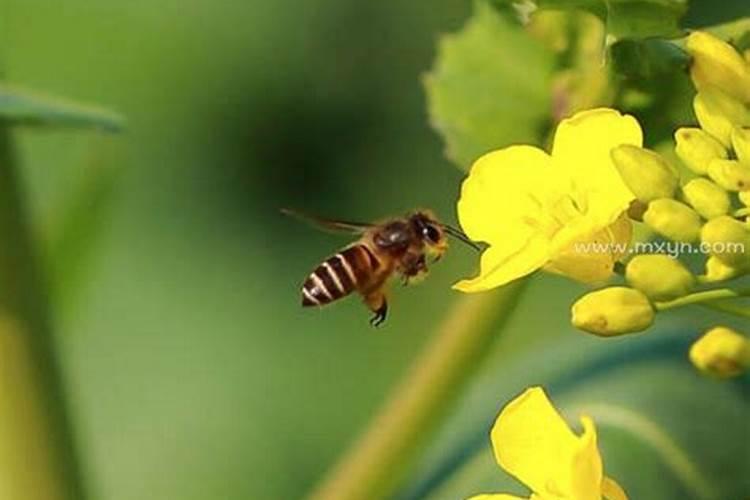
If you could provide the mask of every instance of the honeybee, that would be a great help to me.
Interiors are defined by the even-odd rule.
[[[430,211],[420,210],[409,213],[404,216],[385,220],[378,223],[358,223],[325,219],[282,208],[282,213],[304,220],[324,229],[358,235],[359,239],[325,260],[313,270],[304,282],[301,290],[303,307],[323,306],[342,298],[355,291],[361,295],[365,304],[374,314],[369,321],[371,325],[378,326],[385,321],[388,310],[386,287],[388,279],[395,274],[401,275],[404,286],[416,278],[424,277],[428,273],[427,262],[428,256],[434,262],[440,259],[448,247],[447,234],[478,250],[477,245],[469,240],[460,230],[440,222]]]

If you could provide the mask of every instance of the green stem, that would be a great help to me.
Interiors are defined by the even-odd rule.
[[[746,289],[736,290],[728,288],[708,290],[691,294],[669,301],[655,303],[655,307],[658,311],[662,311],[694,304],[699,304],[704,305],[713,303],[720,300],[733,299],[744,297],[750,297],[750,289]]]
[[[80,479],[63,392],[50,324],[48,303],[37,268],[31,236],[19,186],[17,168],[8,124],[0,121],[0,274],[0,476],[0,497],[30,500],[79,500],[85,498]]]
[[[710,309],[729,314],[736,316],[750,319],[750,307],[729,303],[719,301],[715,302],[710,302],[698,304],[701,306]]]
[[[525,283],[519,282],[485,294],[461,297],[426,348],[394,391],[384,406],[371,422],[367,430],[309,497],[310,500],[374,500],[387,497],[397,486],[428,436],[436,427],[488,352],[491,342],[496,338],[515,305]]]

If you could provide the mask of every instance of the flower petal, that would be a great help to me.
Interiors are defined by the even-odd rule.
[[[527,390],[507,405],[499,415],[491,432],[491,438],[496,459],[501,467],[524,483],[536,493],[547,493],[551,481],[562,488],[564,484],[569,484],[569,465],[578,448],[576,437],[556,410],[540,387],[534,387]]]
[[[549,262],[544,266],[545,271],[561,274],[582,282],[593,285],[604,283],[612,274],[615,263],[622,258],[627,251],[632,237],[632,224],[626,214],[622,214],[615,222],[603,229],[592,232],[585,227],[579,228],[574,225],[569,226],[559,232],[555,237],[552,244],[552,256]]]
[[[460,223],[464,231],[474,241],[484,241],[492,244],[498,241],[510,241],[509,246],[519,248],[529,239],[535,228],[524,222],[541,213],[542,208],[537,196],[544,196],[544,183],[550,176],[551,158],[542,150],[529,146],[512,146],[507,148],[491,152],[479,158],[473,165],[469,175],[462,185],[461,194],[457,209]]]
[[[555,167],[566,171],[572,180],[574,199],[580,202],[582,212],[602,229],[617,219],[635,197],[625,184],[610,157],[610,152],[614,147],[624,144],[642,146],[642,131],[636,119],[629,115],[623,115],[613,109],[599,108],[578,113],[571,118],[563,120],[558,126],[555,135],[552,155]]]
[[[549,242],[545,237],[534,236],[519,248],[511,247],[516,242],[509,240],[507,244],[499,243],[492,245],[482,253],[480,265],[480,275],[470,280],[463,280],[455,284],[453,288],[463,292],[479,292],[503,285],[534,272],[545,264],[549,258]]]
[[[565,490],[571,498],[579,500],[600,500],[603,471],[602,462],[598,449],[596,431],[593,421],[584,415],[581,419],[584,431],[581,437],[577,440],[576,447],[570,466],[570,484],[565,486]]]
[[[606,500],[628,500],[627,495],[622,487],[613,479],[606,476],[602,480],[601,491],[602,489],[602,494]]]

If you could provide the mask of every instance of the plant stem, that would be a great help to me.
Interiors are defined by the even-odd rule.
[[[519,282],[492,292],[461,297],[452,309],[430,342],[394,391],[384,406],[371,422],[367,430],[310,496],[309,500],[376,500],[388,496],[397,486],[428,436],[435,429],[485,356],[490,351],[489,346],[500,332],[503,323],[509,318],[525,282]]]
[[[750,318],[750,307],[735,304],[727,303],[720,301],[710,302],[698,304],[701,306],[710,309],[745,318]]]
[[[708,290],[691,294],[669,301],[655,303],[655,307],[658,311],[662,311],[693,304],[702,304],[707,305],[720,300],[741,298],[742,297],[750,297],[750,289],[746,290],[736,290],[728,288]]]
[[[55,355],[54,340],[50,326],[47,298],[37,269],[31,236],[19,186],[17,168],[8,124],[0,120],[0,259],[0,497],[24,500],[81,500],[85,497],[79,474],[60,378],[60,371]]]

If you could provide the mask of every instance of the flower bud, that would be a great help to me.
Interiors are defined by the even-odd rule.
[[[739,200],[746,206],[750,207],[750,190],[744,190],[746,191],[741,191],[739,194]]]
[[[689,354],[690,359],[697,368],[705,373],[722,378],[730,378],[741,374],[750,367],[750,341],[741,334],[734,330],[726,327],[718,326],[710,330],[701,337],[691,346]]]
[[[716,158],[727,158],[727,151],[721,143],[702,129],[684,127],[677,130],[674,135],[676,143],[675,152],[680,159],[684,162],[686,166],[696,173],[702,175],[706,174],[710,161]]]
[[[678,186],[679,178],[675,169],[660,155],[654,151],[631,145],[622,145],[611,150],[611,157],[623,180],[639,201],[647,203],[658,198],[671,198]]]
[[[731,206],[731,201],[727,192],[710,180],[703,178],[697,178],[692,180],[682,187],[683,195],[685,199],[696,211],[700,215],[707,220],[716,217],[727,214]]]
[[[750,165],[745,165],[735,160],[721,159],[714,159],[709,163],[708,172],[710,178],[723,188],[732,191],[741,191],[750,189]]]
[[[644,222],[650,227],[663,236],[675,241],[686,242],[692,242],[698,240],[700,234],[701,224],[700,216],[691,208],[684,204],[675,200],[667,198],[662,198],[651,202],[643,217]]]
[[[733,130],[731,135],[732,147],[739,161],[750,168],[750,128],[735,127]]]
[[[670,300],[688,294],[695,283],[695,278],[687,268],[678,260],[664,254],[651,254],[647,255],[639,255],[630,260],[627,266],[625,276],[628,284],[644,293],[649,299],[659,301]]]
[[[712,283],[732,279],[740,275],[741,271],[727,265],[720,259],[715,256],[709,256],[705,265],[705,274],[699,276],[699,280],[703,283]]]
[[[579,299],[572,307],[572,324],[579,329],[601,336],[613,336],[642,331],[649,327],[654,320],[655,312],[647,297],[640,291],[626,287],[610,287],[588,293]]]
[[[740,54],[729,44],[705,32],[693,32],[687,37],[686,48],[693,58],[690,68],[691,77],[696,87],[700,90],[713,85],[742,102],[750,103],[750,67]]]
[[[735,99],[716,89],[708,89],[698,93],[694,100],[694,110],[701,128],[716,138],[726,147],[730,147],[732,129],[736,126],[745,126],[750,125],[750,114],[743,104]]]
[[[711,255],[716,257],[728,266],[741,270],[750,266],[750,230],[741,222],[729,216],[720,216],[707,222],[701,230],[701,241]]]

